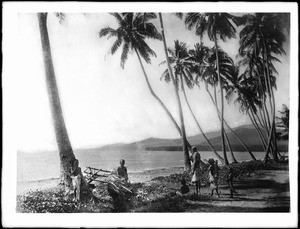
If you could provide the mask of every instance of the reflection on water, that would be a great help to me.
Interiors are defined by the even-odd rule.
[[[75,150],[75,154],[78,159],[83,171],[87,166],[111,170],[116,169],[119,164],[120,159],[125,159],[127,168],[129,173],[161,168],[179,167],[183,167],[183,155],[182,151],[151,151],[135,150],[131,151],[127,150],[110,150],[102,151],[98,149],[91,149],[89,150]],[[18,152],[17,163],[17,177],[18,181],[27,181],[45,179],[59,177],[59,160],[57,152],[24,153]],[[234,152],[235,156],[238,161],[245,161],[251,159],[250,155],[246,152]],[[207,151],[202,151],[200,152],[202,160],[210,158],[215,158],[213,152]],[[257,159],[262,159],[264,154],[263,152],[253,152]],[[231,160],[230,153],[228,155],[229,162]],[[222,156],[222,151],[218,153]]]

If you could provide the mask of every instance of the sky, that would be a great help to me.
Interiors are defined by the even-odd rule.
[[[161,107],[151,95],[147,86],[137,56],[131,52],[123,70],[120,65],[121,49],[112,56],[109,52],[114,39],[99,38],[98,33],[100,29],[109,26],[116,29],[117,24],[112,16],[107,13],[85,14],[69,13],[61,25],[53,14],[49,14],[48,21],[48,28],[56,77],[66,125],[72,146],[76,148],[86,148],[121,142],[126,143],[137,141],[150,137],[165,138],[178,138],[179,134]],[[21,74],[17,74],[14,86],[17,102],[18,150],[25,151],[53,150],[57,149],[47,94],[39,31],[36,14],[22,13],[18,15],[18,42],[17,46],[18,54],[15,58],[18,64],[16,66]],[[173,87],[160,80],[160,76],[166,67],[158,64],[165,59],[162,41],[148,41],[148,45],[157,53],[157,58],[152,58],[152,64],[144,64],[153,89],[166,105],[179,124],[179,116]],[[186,90],[189,101],[200,124],[205,132],[216,130],[221,126],[214,108],[203,85],[200,89]],[[164,13],[163,17],[166,37],[168,47],[173,47],[176,39],[186,42],[191,49],[200,39],[191,31],[187,30],[182,21],[173,15]],[[277,110],[281,109],[282,103],[289,104],[289,83],[290,76],[289,39],[284,45],[287,55],[279,57],[282,63],[276,65],[278,71],[277,84],[278,88],[275,92]],[[239,105],[231,103],[225,105],[225,118],[232,127],[250,123],[248,117],[239,112]],[[191,136],[200,133],[181,96],[182,100],[187,135]],[[238,38],[229,40],[225,43],[220,42],[220,47],[234,59],[237,53],[238,45]],[[213,45],[205,36],[203,41],[208,47]],[[152,22],[159,28],[157,19]]]

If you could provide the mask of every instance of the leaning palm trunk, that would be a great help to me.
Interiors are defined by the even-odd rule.
[[[65,186],[70,187],[72,183],[70,176],[70,169],[75,159],[76,159],[70,142],[65,124],[61,106],[58,89],[56,81],[53,63],[52,59],[51,50],[48,32],[47,25],[47,13],[38,13],[38,20],[41,39],[45,72],[46,78],[46,82],[51,112],[54,128],[56,140],[58,146],[60,161],[60,173],[61,183]],[[80,172],[81,178],[81,186],[80,193],[84,192],[90,197],[97,201],[93,196],[89,188],[87,183],[83,177],[82,171]]]
[[[155,93],[152,88],[147,75],[146,73],[143,65],[139,54],[137,50],[135,48],[135,51],[137,55],[143,72],[146,82],[151,94],[159,103],[163,108],[173,123],[180,134],[181,134],[181,130],[174,118],[167,108],[157,95]]]
[[[46,82],[52,117],[54,128],[56,140],[58,147],[60,159],[60,174],[62,182],[66,185],[70,185],[71,181],[68,175],[70,167],[75,158],[68,135],[65,124],[60,101],[58,89],[56,81],[51,52],[49,37],[47,27],[47,13],[38,13],[38,18],[41,40],[43,55],[45,71],[46,78]]]
[[[212,101],[215,106],[219,120],[221,121],[220,112],[218,108],[217,103],[216,88],[214,84],[214,95],[215,99],[214,100],[211,94],[208,89],[208,85],[206,83],[206,90],[208,93]],[[228,151],[229,149],[232,158],[234,162],[234,163],[238,163],[238,162],[235,157],[233,153],[233,151],[227,134],[225,130],[224,131],[224,135],[226,142],[228,146]],[[226,122],[225,119],[223,121],[229,126]],[[232,128],[231,130],[233,131]]]
[[[139,54],[137,50],[135,48],[136,55],[137,53],[138,59],[139,61],[145,78],[146,82],[151,94],[158,102],[162,107],[167,114],[168,116],[171,120],[181,137],[182,132],[176,121],[168,109],[158,96],[156,94],[153,90],[148,78],[147,74],[145,70]],[[191,146],[187,140],[187,144],[188,148],[191,148]]]
[[[228,149],[230,153],[234,163],[238,163],[238,162],[235,157],[233,153],[233,152],[229,139],[227,134],[225,130],[224,132],[224,135],[226,140],[227,146],[228,144]]]
[[[275,99],[272,86],[270,80],[270,75],[269,70],[268,59],[266,51],[266,49],[264,41],[263,40],[264,55],[264,59],[266,63],[267,75],[267,84],[269,91],[270,102],[270,106],[272,110],[272,116],[271,127],[269,133],[268,146],[267,144],[266,154],[267,155],[270,149],[272,143],[274,147],[274,148],[272,151],[274,160],[277,162],[278,160],[277,153],[275,150],[276,142],[276,138],[274,138],[273,132],[274,130],[276,136],[275,121]],[[266,155],[264,161],[266,162],[267,158],[267,156]],[[272,142],[273,139],[273,144]]]
[[[182,140],[183,147],[184,157],[185,170],[190,171],[191,167],[191,164],[189,158],[188,146],[186,136],[185,126],[184,121],[182,108],[179,95],[177,88],[177,87],[173,74],[172,70],[170,66],[168,55],[166,41],[164,31],[163,22],[161,13],[159,13],[160,25],[161,25],[163,42],[166,59],[169,73],[171,79],[175,89],[176,98],[178,105],[179,112],[181,124]]]
[[[218,153],[209,140],[203,131],[199,123],[196,118],[192,109],[187,98],[187,97],[184,86],[182,76],[181,77],[182,89],[183,93],[186,103],[187,104],[190,111],[201,133],[213,151],[216,157],[220,160],[222,164],[224,164],[224,160]]]
[[[229,164],[228,161],[226,153],[225,143],[224,138],[224,104],[223,91],[221,79],[219,65],[218,48],[217,40],[216,36],[214,36],[216,52],[217,68],[218,81],[219,81],[221,96],[221,131],[222,147],[223,155],[225,162],[226,166],[227,165]]]
[[[252,115],[251,117],[251,113],[248,112],[250,111],[247,111],[248,115],[249,116],[251,121],[257,132],[259,136],[264,150],[266,149],[266,142],[262,133],[256,121],[254,116]]]
[[[224,122],[226,126],[234,135],[242,145],[248,152],[250,155],[252,159],[252,160],[256,160],[256,159],[252,152],[247,146],[244,142],[235,132],[229,125],[225,119],[224,118]],[[218,115],[218,116],[221,122],[220,112],[217,105],[208,89],[206,85],[206,90],[208,93],[217,111]]]
[[[261,126],[265,129],[269,128],[267,127],[266,116],[265,116],[263,111],[261,110],[263,110],[262,106],[259,110],[260,116],[261,117],[263,126]]]

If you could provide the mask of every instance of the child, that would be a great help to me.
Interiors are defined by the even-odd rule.
[[[183,196],[187,196],[189,193],[189,187],[186,183],[186,181],[183,177],[181,181],[182,186],[181,188],[181,192],[177,191],[176,194],[177,195],[182,197]]]
[[[76,158],[71,168],[71,172],[70,176],[72,179],[73,188],[74,188],[75,201],[80,201],[80,195],[81,177],[81,168],[79,166],[79,162]]]
[[[216,189],[217,196],[220,198],[218,190],[218,182],[219,168],[217,164],[218,162],[216,161],[215,163],[214,159],[209,159],[209,161],[210,165],[208,170],[209,172],[209,177],[211,192],[211,196],[213,196],[214,189],[215,191]]]
[[[127,169],[124,165],[125,165],[125,160],[123,159],[120,160],[120,165],[117,170],[117,175],[119,179],[123,180],[127,183],[128,182],[128,178]]]
[[[230,190],[230,197],[233,198],[233,193],[237,193],[236,192],[233,186],[233,169],[231,166],[229,169],[228,177],[227,175],[227,180]]]

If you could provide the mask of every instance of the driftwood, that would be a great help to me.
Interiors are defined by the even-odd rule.
[[[133,192],[127,187],[125,187],[129,184],[123,182],[120,180],[115,176],[114,175],[112,171],[90,167],[87,167],[85,171],[83,172],[86,174],[85,179],[90,186],[92,182],[98,182],[107,184],[107,188],[109,193],[112,197],[120,196],[124,198],[130,198],[133,194]],[[103,178],[107,178],[104,181]]]
[[[103,177],[109,177],[109,174],[107,174],[108,173],[112,174],[113,172],[111,171],[100,169],[89,167],[88,166],[84,172],[86,174],[85,178],[88,184],[89,184],[94,181],[98,181],[100,182],[102,181],[96,178]],[[102,173],[106,173],[106,174],[98,174],[102,172]]]

